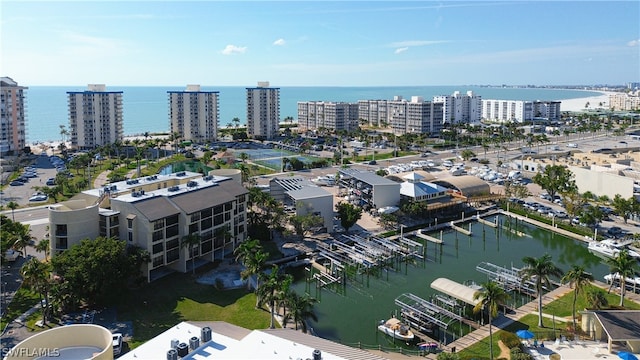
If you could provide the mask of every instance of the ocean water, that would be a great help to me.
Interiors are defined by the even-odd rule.
[[[431,100],[434,96],[451,94],[456,91],[464,93],[470,90],[486,99],[525,100],[559,100],[595,96],[600,93],[575,90],[548,89],[538,88],[514,88],[471,86],[427,86],[419,87],[280,87],[280,111],[281,119],[290,116],[297,119],[297,101],[336,101],[355,102],[359,100],[382,99],[391,99],[395,96],[401,96],[408,99],[414,96],[421,96],[426,100]],[[145,132],[169,132],[168,97],[167,91],[183,91],[186,86],[149,87],[111,86],[107,84],[107,91],[123,91],[123,118],[125,135],[141,134]],[[26,93],[27,131],[27,139],[29,143],[60,140],[60,125],[69,126],[67,96],[67,91],[84,91],[87,86],[32,86],[24,85],[29,87]],[[237,116],[244,125],[246,117],[246,87],[234,86],[224,86],[218,87],[202,86],[203,91],[219,91],[220,103],[219,109],[220,115],[219,125],[224,128]]]

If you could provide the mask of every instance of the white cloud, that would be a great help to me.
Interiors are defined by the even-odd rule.
[[[640,39],[636,39],[638,40],[633,40],[628,42],[627,45],[631,47],[639,46],[640,44]]]
[[[284,46],[286,42],[285,41],[285,40],[281,38],[276,40],[273,43],[273,45],[278,46]]]
[[[394,52],[395,54],[399,54],[404,52],[408,50],[410,48],[406,47],[401,47],[403,48],[397,48]]]
[[[247,51],[247,47],[242,47],[230,44],[224,48],[221,52],[223,55],[242,54],[246,52]]]
[[[409,41],[405,41],[395,42],[388,45],[390,47],[395,47],[393,48],[402,47],[410,47],[425,46],[443,43],[445,43],[449,41],[441,40],[407,40]]]

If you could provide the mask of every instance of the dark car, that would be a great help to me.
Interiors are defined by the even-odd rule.
[[[12,181],[11,181],[9,185],[12,186],[20,186],[24,185],[24,183],[16,180]]]
[[[46,183],[46,185],[51,186],[55,185],[55,179],[53,178],[49,178]]]

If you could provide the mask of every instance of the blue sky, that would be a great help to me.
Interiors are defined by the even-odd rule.
[[[269,81],[272,86],[374,86],[500,84],[569,85],[590,84],[623,84],[640,79],[640,1],[408,1],[194,1],[104,1],[2,1],[0,5],[0,75],[9,76],[23,85],[85,85],[89,83],[104,83],[109,86],[156,85],[255,86],[258,81]]]

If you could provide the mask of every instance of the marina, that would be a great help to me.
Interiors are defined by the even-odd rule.
[[[363,247],[369,240],[358,235],[349,235],[362,242],[352,248],[350,241],[354,239],[335,241],[341,244],[331,249],[329,241],[318,252],[318,262],[326,264],[323,271],[313,267],[313,272],[325,272],[332,277],[322,275],[324,285],[309,277],[295,283],[293,287],[320,299],[315,309],[320,320],[309,324],[317,334],[355,346],[388,346],[390,338],[377,329],[380,319],[389,319],[394,312],[413,329],[416,335],[426,342],[438,342],[445,344],[467,334],[475,325],[445,316],[446,312],[430,313],[415,307],[415,300],[409,294],[430,303],[427,309],[443,309],[480,326],[483,321],[462,310],[466,306],[464,302],[429,286],[437,279],[445,278],[463,285],[480,284],[499,274],[506,279],[521,267],[523,255],[537,257],[548,253],[559,267],[566,271],[573,264],[580,264],[599,279],[610,272],[600,258],[589,252],[586,244],[512,218],[499,214],[484,217],[488,222],[501,225],[496,227],[468,219],[473,225],[473,235],[467,236],[453,230],[446,223],[433,232],[408,232],[401,237],[422,245],[412,249],[400,241],[400,237],[381,239],[386,246],[381,246],[377,240],[368,245],[372,248]],[[510,297],[506,306],[513,310],[530,301],[535,294]],[[422,312],[421,318],[416,311],[411,319],[410,307]],[[508,283],[517,291],[517,278]],[[478,271],[478,265],[494,275]],[[397,297],[407,308],[396,304]],[[426,240],[420,233],[438,241]],[[364,266],[366,258],[372,266]],[[529,285],[526,294],[533,292]]]

